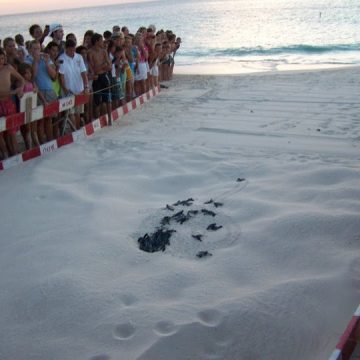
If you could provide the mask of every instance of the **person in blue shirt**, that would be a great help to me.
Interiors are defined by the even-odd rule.
[[[48,54],[41,52],[41,43],[37,40],[30,41],[29,50],[29,55],[25,59],[25,63],[32,65],[33,76],[36,84],[39,90],[43,95],[45,100],[44,106],[58,99],[57,95],[54,90],[52,82],[57,76],[56,68]],[[38,134],[40,143],[53,140],[53,127],[51,118],[46,118],[38,121]]]

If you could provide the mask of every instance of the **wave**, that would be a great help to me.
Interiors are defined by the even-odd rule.
[[[227,57],[231,56],[238,57],[248,56],[255,55],[253,56],[259,55],[263,56],[270,55],[301,54],[323,54],[337,52],[347,52],[360,51],[360,43],[356,44],[346,44],[324,45],[311,45],[303,44],[286,46],[269,48],[261,47],[261,46],[249,48],[244,47],[238,48],[215,49],[193,50],[188,50],[182,49],[181,54],[183,56],[199,57],[208,56],[222,56]]]

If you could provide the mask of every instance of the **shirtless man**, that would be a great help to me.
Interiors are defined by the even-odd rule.
[[[89,68],[94,76],[93,84],[94,98],[94,112],[95,118],[98,118],[100,114],[100,105],[106,104],[106,110],[108,114],[110,121],[111,117],[111,88],[110,90],[111,82],[108,73],[112,70],[112,65],[107,52],[104,47],[104,43],[103,38],[101,34],[95,33],[91,39],[92,46],[88,53],[88,58]],[[105,113],[104,108],[101,112],[103,114]]]
[[[18,53],[16,48],[16,44],[14,39],[10,37],[3,39],[3,44],[6,55],[7,63],[13,65],[15,64],[16,60],[17,58],[18,60]]]
[[[25,83],[24,79],[21,76],[11,65],[6,64],[6,56],[4,51],[0,48],[0,117],[15,114],[16,112],[16,108],[15,104],[11,98],[13,94],[17,94],[20,98],[23,94],[23,90]],[[18,145],[16,139],[16,133],[17,129],[11,129],[5,132],[0,132],[0,149],[2,153],[2,157],[6,159],[9,155],[16,155],[18,152]],[[17,88],[13,91],[11,91],[11,81],[13,77],[17,82]],[[8,151],[4,138],[4,134],[8,139],[9,151]]]

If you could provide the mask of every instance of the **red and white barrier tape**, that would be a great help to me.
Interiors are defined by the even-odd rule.
[[[339,343],[337,344],[336,348],[328,360],[349,360],[355,348],[357,343],[356,334],[359,330],[360,322],[360,305],[359,305],[347,327],[340,339]]]
[[[68,97],[60,99],[49,104],[45,106],[39,106],[32,110],[31,119],[29,122],[24,112],[20,112],[15,114],[4,117],[0,117],[0,132],[5,131],[24,124],[57,114],[64,111],[72,108],[78,105],[81,105],[87,103],[89,99],[88,95],[73,95]]]
[[[79,130],[65,135],[55,140],[45,143],[40,146],[26,151],[20,154],[7,159],[0,161],[0,171],[8,169],[27,161],[52,152],[63,146],[70,144],[91,136],[96,132],[102,128],[108,126],[108,116],[104,115],[83,127]],[[111,116],[113,121],[117,121],[123,116],[134,110],[142,105],[160,92],[160,88],[158,87],[140,96],[128,103],[112,111]],[[82,104],[84,100],[84,96],[76,97],[72,96],[73,99],[67,98],[59,100],[60,106],[63,106],[61,111],[67,110],[77,105]],[[63,104],[60,100],[70,100]]]

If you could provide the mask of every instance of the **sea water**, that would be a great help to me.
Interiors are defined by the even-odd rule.
[[[65,33],[74,32],[81,43],[85,30],[92,29],[101,33],[106,30],[111,30],[113,25],[128,26],[131,32],[135,32],[141,26],[156,25],[158,29],[170,29],[183,39],[182,45],[176,56],[176,72],[205,73],[203,72],[234,73],[248,71],[258,71],[308,67],[328,67],[336,65],[354,65],[360,63],[360,2],[356,0],[204,0],[161,0],[155,1],[36,13],[0,17],[0,39],[22,33],[29,40],[28,27],[36,22],[42,26],[56,22],[63,23]]]

